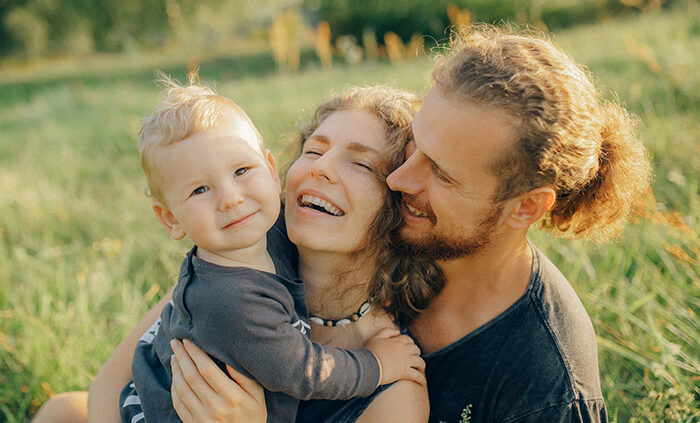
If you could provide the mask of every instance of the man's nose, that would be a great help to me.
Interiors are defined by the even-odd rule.
[[[394,191],[403,192],[410,194],[415,194],[420,191],[422,182],[421,181],[420,171],[419,154],[412,154],[404,163],[387,176],[386,182],[390,189]]]

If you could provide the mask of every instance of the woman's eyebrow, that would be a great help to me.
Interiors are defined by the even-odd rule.
[[[317,142],[319,142],[323,144],[330,144],[330,142],[329,138],[324,135],[316,134],[311,136],[305,141],[313,140]]]
[[[354,152],[364,153],[369,152],[378,155],[380,154],[379,151],[373,148],[361,143],[357,142],[352,142],[348,144],[347,149]]]

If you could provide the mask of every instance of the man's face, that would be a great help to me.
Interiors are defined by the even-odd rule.
[[[405,163],[388,176],[387,181],[390,188],[403,194],[402,210],[404,223],[395,238],[397,242],[407,253],[433,260],[448,260],[474,254],[489,244],[500,223],[503,205],[492,202],[499,180],[490,170],[493,163],[509,151],[515,138],[515,128],[512,117],[501,110],[447,96],[435,85],[427,95],[412,124],[415,140],[407,147]]]

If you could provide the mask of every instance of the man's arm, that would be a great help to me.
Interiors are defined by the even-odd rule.
[[[164,306],[172,297],[172,288],[137,324],[117,347],[102,367],[91,383],[89,390],[88,402],[89,422],[112,423],[120,423],[120,417],[118,405],[120,392],[131,378],[131,364],[135,348],[139,339],[158,318]]]

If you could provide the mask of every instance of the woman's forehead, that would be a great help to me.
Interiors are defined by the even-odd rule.
[[[351,147],[353,150],[361,152],[374,150],[379,151],[384,149],[388,141],[386,134],[386,129],[382,121],[370,112],[363,110],[340,110],[332,113],[322,121],[309,138],[324,143],[341,143],[347,147]]]

